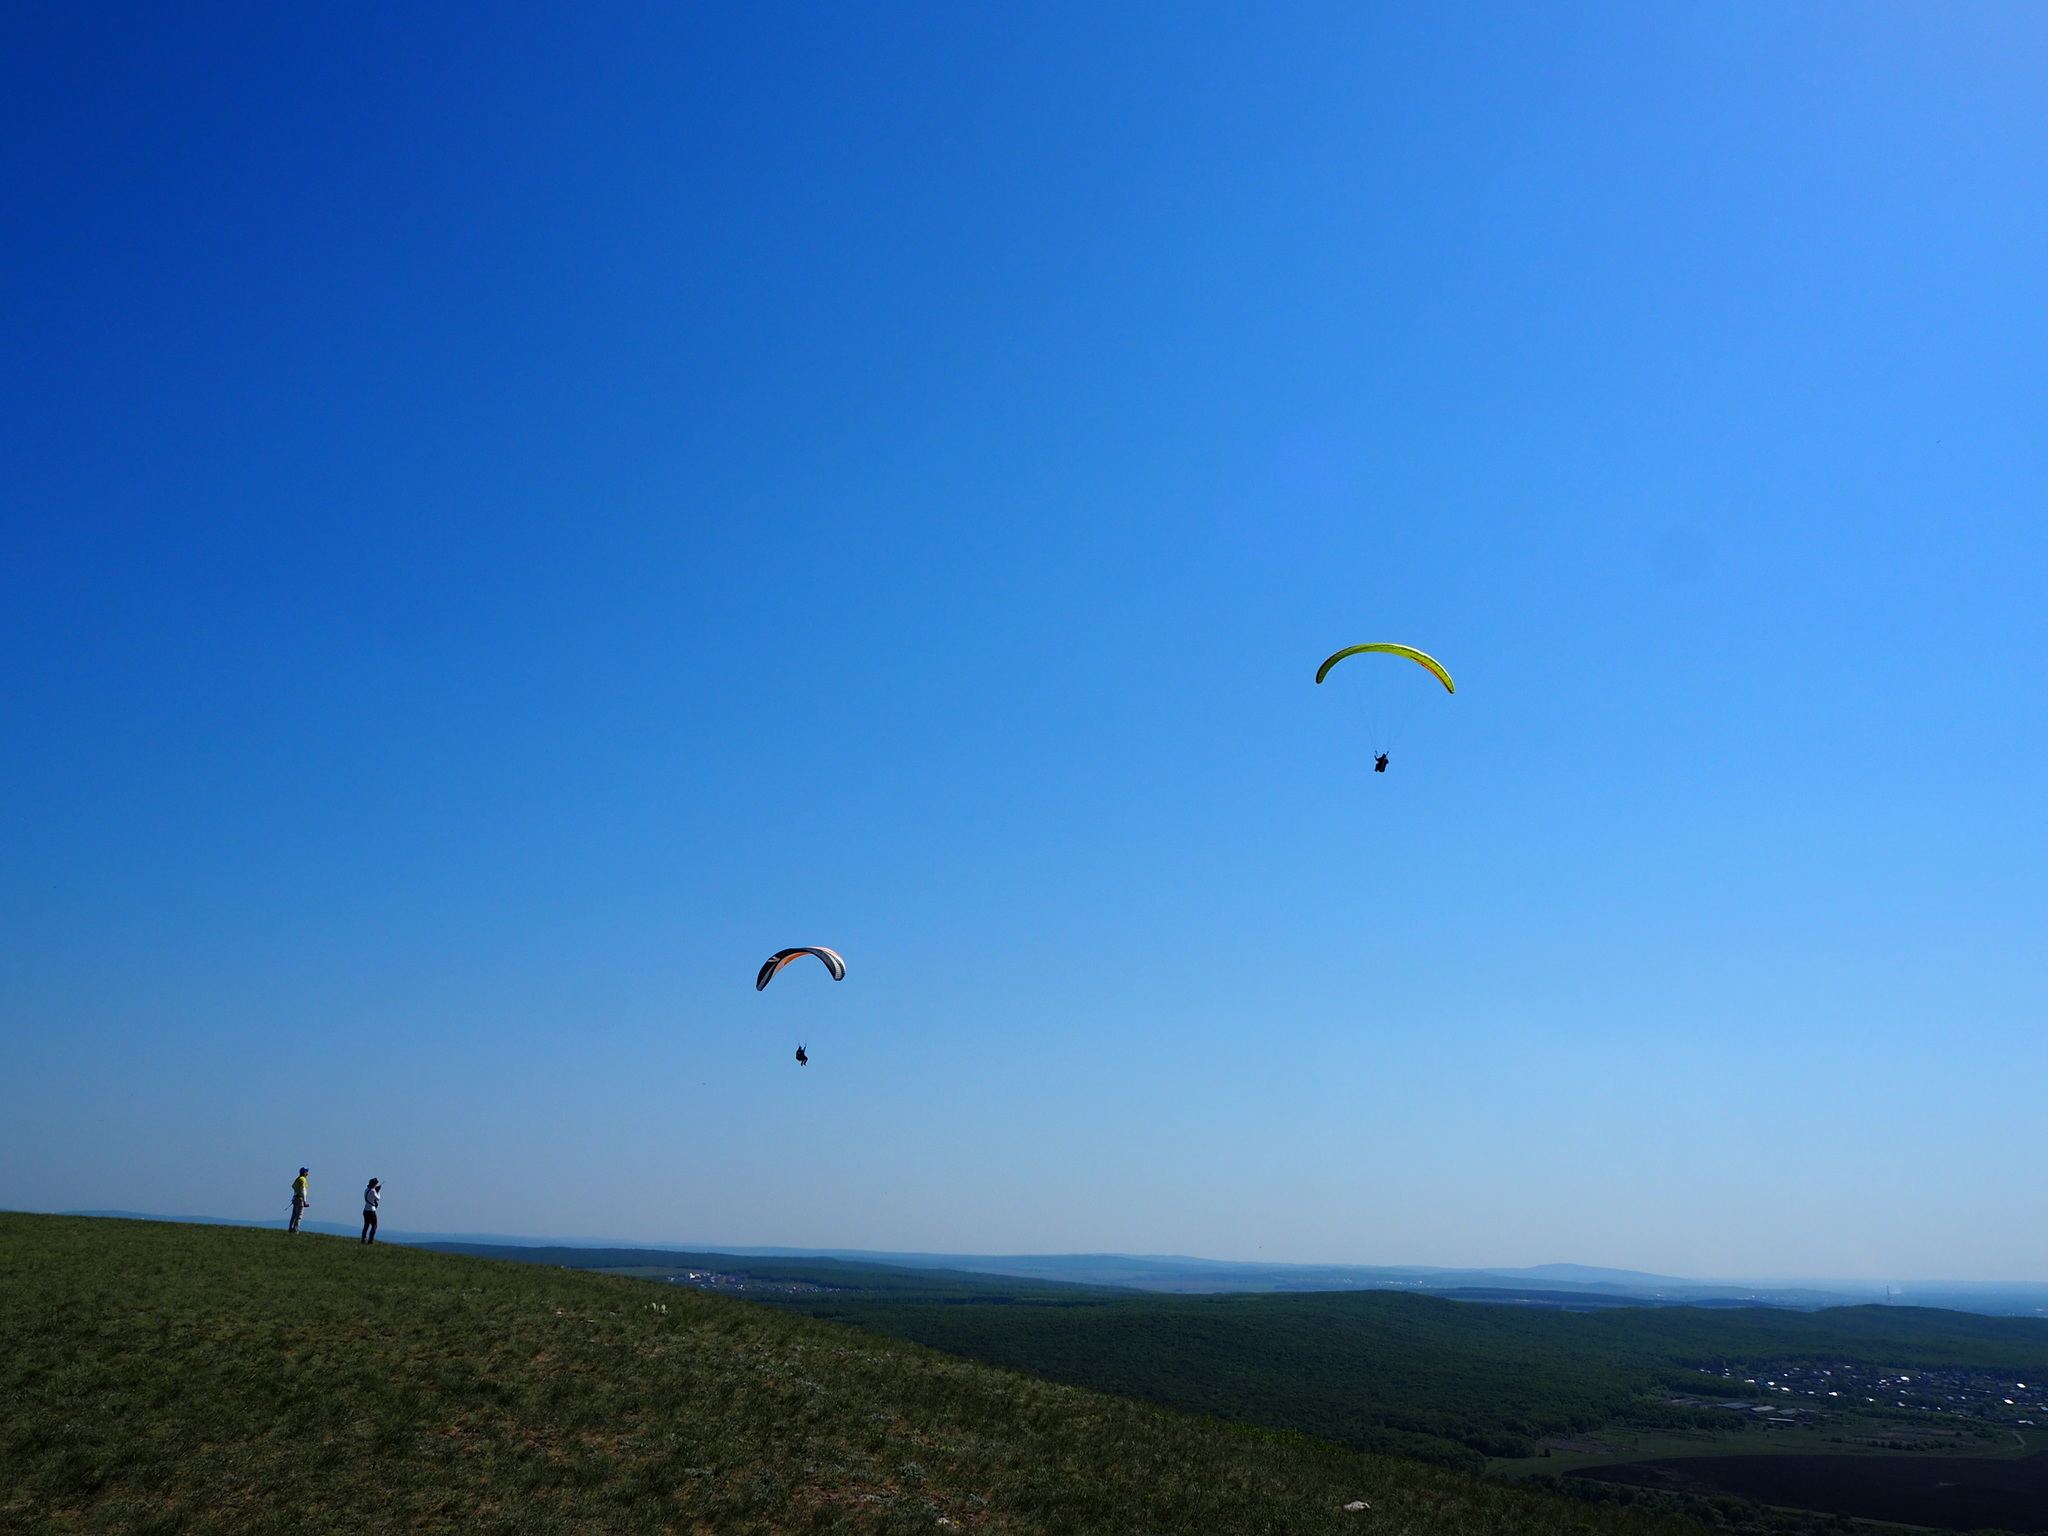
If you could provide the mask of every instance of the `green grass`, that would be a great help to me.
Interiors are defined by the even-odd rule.
[[[1185,1533],[1213,1536],[1371,1531],[1377,1536],[1683,1536],[1692,1526],[1484,1482],[1440,1468],[1250,1430],[1049,1383],[784,1311],[636,1280],[264,1230],[0,1214],[0,1529],[54,1531],[933,1532],[942,1519],[976,1532]],[[1366,1516],[1340,1512],[1355,1497],[1373,1504]]]

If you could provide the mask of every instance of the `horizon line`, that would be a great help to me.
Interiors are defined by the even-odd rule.
[[[1251,1271],[1326,1271],[1410,1275],[1483,1275],[1524,1280],[1566,1278],[1551,1272],[1567,1271],[1686,1286],[1794,1290],[1826,1290],[1847,1287],[1897,1291],[1901,1288],[2012,1289],[2048,1288],[2048,1280],[1827,1277],[1695,1277],[1565,1261],[1528,1265],[1371,1264],[1343,1261],[1217,1259],[1185,1254],[1146,1254],[1108,1250],[985,1253],[671,1241],[613,1238],[570,1238],[496,1233],[389,1230],[381,1239],[405,1245],[460,1242],[488,1246],[724,1254],[739,1257],[819,1257],[879,1263],[904,1260],[1007,1261],[1040,1262],[1101,1260]],[[282,1225],[284,1219],[162,1214],[112,1209],[76,1209],[32,1214],[268,1228]],[[355,1231],[348,1223],[304,1223],[316,1230]],[[1580,1284],[1615,1284],[1611,1279]]]

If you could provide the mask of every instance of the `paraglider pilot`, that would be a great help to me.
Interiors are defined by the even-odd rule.
[[[1383,773],[1387,770],[1389,758],[1387,754],[1381,753],[1375,758],[1374,767],[1374,773]]]
[[[807,1065],[808,1061],[808,1057],[804,1046],[800,1044],[796,1050],[795,1057],[798,1064],[803,1065]]]

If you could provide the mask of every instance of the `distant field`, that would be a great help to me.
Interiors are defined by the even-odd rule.
[[[1861,1517],[1961,1531],[1995,1529],[2022,1532],[2048,1531],[2048,1455],[2038,1453],[2021,1459],[1992,1460],[1929,1456],[1850,1457],[1838,1456],[1727,1456],[1645,1461],[1585,1470],[1577,1476],[1699,1496],[1726,1495],[1763,1503],[1835,1511]]]
[[[721,1296],[639,1280],[267,1230],[0,1214],[0,1529],[29,1532],[857,1532],[1188,1533],[1203,1536],[1333,1536],[1367,1530],[1413,1536],[1684,1536],[1690,1526],[1150,1407],[939,1355],[916,1345]]]

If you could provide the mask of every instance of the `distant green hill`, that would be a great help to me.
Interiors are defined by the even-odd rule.
[[[2028,1381],[2048,1377],[2048,1321],[1876,1305],[1811,1312],[1770,1309],[1635,1308],[1580,1312],[1475,1304],[1387,1291],[1243,1296],[1086,1295],[934,1300],[876,1295],[777,1296],[774,1300],[984,1362],[1163,1405],[1476,1470],[1489,1457],[1529,1457],[1542,1437],[1577,1434],[1613,1425],[1729,1431],[1740,1427],[1725,1411],[1673,1405],[1673,1394],[1755,1398],[1760,1389],[1699,1374],[1769,1361],[2004,1372]],[[2029,1424],[2030,1409],[1996,1409],[1999,1418]],[[1851,1404],[1798,1396],[1795,1403],[1834,1410]]]
[[[1628,1510],[1603,1508],[1050,1384],[788,1312],[640,1280],[266,1230],[0,1214],[0,1529],[30,1531],[929,1532],[951,1528],[994,1533],[1402,1533],[1406,1536],[1678,1536],[1694,1528]]]

